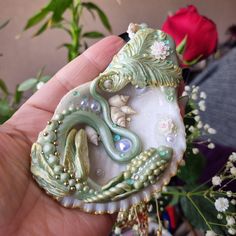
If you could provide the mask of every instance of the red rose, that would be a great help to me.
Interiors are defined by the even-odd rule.
[[[171,35],[174,39],[177,46],[177,50],[182,56],[182,63],[185,65],[190,65],[194,64],[201,59],[205,59],[214,52],[217,46],[218,35],[215,23],[206,17],[199,14],[195,6],[191,5],[187,7],[179,9],[174,15],[168,17],[162,26],[162,30]]]

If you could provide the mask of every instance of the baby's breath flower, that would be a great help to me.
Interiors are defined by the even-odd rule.
[[[121,233],[121,228],[119,227],[115,227],[114,233],[118,235],[122,234]]]
[[[221,214],[217,214],[217,219],[222,220],[223,219],[223,215]]]
[[[228,233],[232,235],[236,235],[236,229],[232,228],[229,228],[228,231]]]
[[[224,212],[228,209],[229,205],[229,202],[227,198],[221,197],[217,199],[216,198],[215,204],[214,202],[215,207],[218,212]]]
[[[236,200],[234,199],[232,199],[231,202],[232,205],[236,205]]]
[[[230,173],[234,176],[236,176],[236,167],[231,167],[230,169]]]
[[[221,185],[222,181],[222,179],[218,176],[214,176],[212,179],[212,184],[215,186]]]
[[[194,132],[195,130],[194,126],[190,126],[189,129],[190,132]]]
[[[192,111],[193,114],[198,115],[199,114],[199,110],[196,109]]]
[[[199,153],[199,149],[197,148],[192,148],[193,155],[194,153],[195,155]]]
[[[226,163],[226,168],[229,169],[229,168],[233,167],[233,163],[229,161]]]
[[[236,162],[236,153],[234,152],[229,156],[229,160],[232,162]]]
[[[202,106],[205,105],[205,102],[206,101],[202,100],[201,101],[200,100],[198,104],[200,108]]]
[[[208,131],[209,134],[216,134],[216,130],[212,128],[209,128]]]
[[[188,93],[185,91],[183,91],[182,96],[188,96]]]
[[[205,236],[217,236],[217,234],[213,231],[210,230],[206,231],[206,232]]]
[[[232,197],[232,191],[227,191],[226,194],[228,197]]]
[[[203,124],[200,120],[197,125],[197,128],[200,129],[203,127]]]
[[[192,85],[193,89],[192,92],[195,93],[197,93],[199,91],[199,87],[198,86],[194,87]]]
[[[190,86],[186,85],[184,89],[186,90],[184,91],[190,91]]]
[[[191,97],[193,100],[197,100],[198,98],[197,94],[196,93],[192,93]]]
[[[204,99],[208,98],[207,97],[206,93],[202,91],[201,93],[200,91],[200,98]]]
[[[198,121],[196,122],[200,121],[200,116],[198,115],[194,117],[195,121]]]
[[[226,216],[227,225],[232,226],[233,224],[234,226],[236,222],[233,216]]]
[[[198,108],[202,111],[206,111],[206,107],[207,106],[203,105],[202,106]]]
[[[210,143],[206,146],[210,149],[214,149],[215,148],[215,144],[214,143]]]
[[[207,130],[211,127],[210,126],[209,124],[205,124],[204,127],[205,130]]]

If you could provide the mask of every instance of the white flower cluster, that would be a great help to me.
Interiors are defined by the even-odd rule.
[[[194,139],[198,138],[205,135],[211,135],[216,134],[216,130],[213,128],[208,124],[203,124],[203,123],[200,116],[200,111],[204,112],[205,110],[206,112],[206,105],[205,101],[207,97],[206,93],[201,91],[200,93],[199,88],[199,87],[194,85],[192,86],[185,86],[185,89],[182,95],[183,96],[189,96],[190,102],[194,103],[195,105],[195,109],[194,109],[185,115],[185,117],[190,117],[194,119],[196,123],[195,125],[187,125],[185,126],[188,132],[192,133],[193,139],[190,141],[194,141]],[[210,149],[214,149],[215,147],[214,143],[211,142],[211,138],[205,141],[207,142],[200,142],[202,143],[206,143],[208,148]],[[192,151],[194,154],[198,154],[199,152],[198,148],[193,148]],[[197,134],[198,136],[197,137],[193,134]]]
[[[235,165],[236,161],[236,153],[233,152],[230,156],[229,155],[228,161],[225,165],[222,171],[212,178],[212,185],[211,189],[214,193],[216,191],[222,195],[221,197],[215,198],[214,199],[214,194],[209,196],[211,196],[214,200],[214,204],[215,208],[219,213],[217,215],[217,219],[222,220],[223,220],[227,223],[224,225],[228,231],[229,236],[230,235],[236,235],[236,217],[235,212],[233,212],[229,205],[236,205],[236,193],[233,192],[229,190],[224,191],[225,187],[229,188],[228,184],[235,180],[236,180],[236,169]],[[210,230],[205,233],[210,236]]]

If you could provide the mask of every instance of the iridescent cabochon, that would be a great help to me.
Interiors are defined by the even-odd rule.
[[[182,159],[186,147],[185,140],[185,131],[177,100],[177,87],[182,78],[173,40],[170,36],[159,30],[152,29],[142,25],[133,24],[129,28],[129,35],[131,39],[114,57],[107,69],[91,82],[79,86],[64,96],[57,107],[53,116],[39,136],[37,142],[33,143],[31,155],[32,159],[31,170],[36,181],[45,191],[65,207],[78,208],[90,213],[111,213],[125,210],[142,201],[149,201],[153,194],[161,191],[162,187],[168,184],[171,177],[176,174],[178,166]]]

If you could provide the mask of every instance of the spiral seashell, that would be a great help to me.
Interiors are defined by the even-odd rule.
[[[126,127],[126,120],[125,113],[121,111],[119,107],[111,107],[111,118],[113,122],[114,123],[122,127]]]
[[[132,115],[136,113],[135,109],[134,111],[130,106],[122,106],[120,109],[121,111],[128,115]]]
[[[129,96],[120,95],[116,95],[110,98],[109,99],[108,101],[111,106],[116,107],[120,107],[125,106],[129,98]]]
[[[87,135],[89,141],[95,145],[97,146],[98,144],[98,136],[97,132],[93,128],[89,126],[85,126],[85,131]]]

